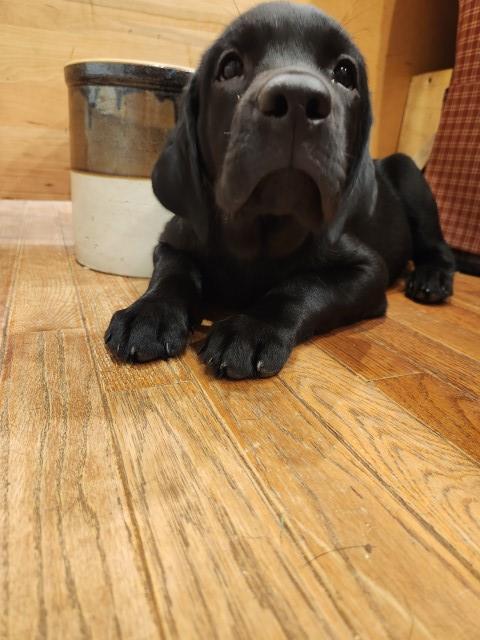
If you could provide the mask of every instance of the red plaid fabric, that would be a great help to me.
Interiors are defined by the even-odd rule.
[[[439,129],[427,168],[426,176],[436,197],[439,208],[441,221],[446,240],[451,246],[462,251],[480,255],[480,4],[479,0],[460,0],[460,9],[455,68],[442,113]]]

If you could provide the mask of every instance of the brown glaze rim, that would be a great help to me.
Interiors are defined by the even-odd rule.
[[[66,83],[69,87],[91,85],[132,87],[142,89],[142,88],[171,93],[181,93],[191,76],[193,71],[184,68],[129,61],[112,61],[93,60],[74,62],[66,65],[64,69]]]

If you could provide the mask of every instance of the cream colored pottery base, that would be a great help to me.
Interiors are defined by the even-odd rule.
[[[72,203],[76,259],[82,264],[93,269],[114,274],[141,277],[149,277],[153,270],[152,253],[160,235],[172,214],[162,206],[154,196],[150,179],[111,176],[71,171]]]

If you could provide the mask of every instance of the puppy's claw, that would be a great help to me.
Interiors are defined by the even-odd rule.
[[[228,374],[228,368],[226,363],[222,362],[218,368],[216,372],[216,376],[219,378],[223,378],[227,376]]]

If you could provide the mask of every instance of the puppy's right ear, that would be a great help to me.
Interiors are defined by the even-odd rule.
[[[198,238],[203,243],[207,241],[210,209],[209,204],[209,195],[210,191],[202,167],[202,161],[199,149],[197,135],[197,124],[199,105],[197,74],[194,74],[190,81],[183,99],[177,124],[168,136],[164,149],[154,167],[152,174],[152,184],[155,195],[166,208],[189,222]]]

